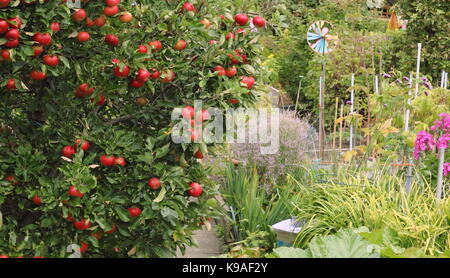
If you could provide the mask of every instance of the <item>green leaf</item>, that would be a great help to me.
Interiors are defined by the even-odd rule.
[[[308,247],[312,257],[315,258],[380,258],[379,247],[380,246],[372,244],[353,231],[348,229],[341,229],[335,235],[321,236],[313,238]]]
[[[129,222],[131,220],[131,216],[129,214],[128,210],[120,206],[116,206],[114,209],[117,214],[117,215],[121,220],[125,222]]]
[[[155,198],[153,202],[156,202],[157,203],[162,201],[167,191],[166,191],[165,187],[161,187],[161,189],[156,199]]]
[[[279,258],[310,258],[307,251],[304,250],[299,248],[287,247],[280,247],[273,250],[274,254]]]

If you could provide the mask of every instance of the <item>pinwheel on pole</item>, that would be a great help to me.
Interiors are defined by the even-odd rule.
[[[324,157],[324,140],[325,136],[324,121],[324,106],[325,84],[325,55],[333,51],[337,46],[339,40],[337,35],[332,32],[334,26],[327,21],[321,20],[310,25],[307,32],[307,42],[311,49],[322,56],[322,71],[320,79],[319,114],[319,142],[320,156],[323,161]]]

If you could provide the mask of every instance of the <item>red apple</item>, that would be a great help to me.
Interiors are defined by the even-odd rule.
[[[128,210],[130,214],[131,217],[134,218],[140,216],[141,212],[142,212],[140,208],[132,207],[133,208],[128,208]]]
[[[188,194],[193,197],[198,197],[202,195],[203,190],[201,185],[195,182],[193,182],[189,185],[190,189],[188,190]]]
[[[110,167],[114,165],[115,163],[115,158],[114,156],[110,156],[102,155],[100,158],[100,163],[105,166],[108,167]]]
[[[245,14],[237,14],[235,17],[235,21],[237,24],[242,26],[247,24],[248,22],[248,16]]]
[[[70,185],[69,191],[69,195],[71,196],[78,197],[80,198],[84,196],[85,195],[78,190],[72,185],[71,187]]]
[[[154,178],[151,178],[148,182],[149,187],[154,190],[156,190],[160,188],[161,186],[160,180],[158,178],[152,177]]]

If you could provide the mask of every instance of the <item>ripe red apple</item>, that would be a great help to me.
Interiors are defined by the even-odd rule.
[[[182,114],[183,118],[187,119],[191,119],[194,118],[195,114],[195,110],[194,107],[190,106],[185,106],[182,110]]]
[[[90,147],[90,145],[89,141],[84,141],[82,144],[81,143],[81,141],[82,140],[78,139],[76,140],[75,141],[75,148],[77,148],[80,144],[83,151],[87,151]]]
[[[160,180],[158,178],[154,177],[152,178],[148,181],[148,185],[151,189],[156,190],[158,190],[161,186]]]
[[[88,244],[84,243],[86,242],[80,241],[80,246],[81,244],[80,249],[80,253],[85,253],[88,249]]]
[[[103,106],[106,100],[105,96],[103,95],[98,95],[97,97],[93,98],[91,98],[91,102],[93,103],[94,101],[96,105],[99,106]]]
[[[92,224],[91,222],[85,219],[81,219],[80,221],[76,221],[72,224],[74,225],[75,229],[80,230],[85,230],[89,228]]]
[[[203,190],[201,185],[195,182],[193,182],[189,185],[190,189],[188,190],[188,194],[193,197],[198,197],[202,195]]]
[[[36,57],[40,55],[44,50],[44,49],[42,45],[35,46],[37,45],[33,46],[34,54],[33,58],[34,57]]]
[[[111,6],[116,6],[120,4],[120,0],[105,0],[105,4],[108,6],[113,7]]]
[[[123,23],[128,23],[132,21],[133,19],[133,17],[131,13],[127,12],[124,12],[120,15],[119,20]]]
[[[80,22],[84,20],[85,19],[87,15],[85,10],[84,9],[80,9],[78,10],[72,15],[72,19],[76,22]]]
[[[78,197],[80,198],[84,196],[85,195],[78,190],[72,185],[71,187],[70,185],[69,191],[69,195],[71,196]]]
[[[250,89],[252,88],[255,82],[255,79],[253,77],[249,76],[250,77],[244,76],[243,76],[241,81],[241,85],[242,85],[247,88]]]
[[[140,208],[134,207],[130,208],[128,208],[128,210],[130,214],[130,216],[134,218],[140,216],[141,212],[142,212]]]
[[[248,22],[248,16],[245,14],[238,14],[236,15],[235,16],[235,21],[238,25],[242,26],[247,24]]]
[[[59,60],[58,56],[54,55],[45,55],[43,58],[44,65],[45,64],[49,66],[53,66],[53,67],[58,65],[59,61]]]
[[[16,40],[11,40],[7,41],[4,45],[9,48],[14,48],[18,47],[20,43],[18,39],[14,39]]]
[[[237,70],[236,67],[232,66],[234,67],[231,67],[227,69],[226,68],[225,75],[230,78],[236,75],[237,74]]]
[[[120,78],[124,78],[129,76],[130,72],[130,70],[129,66],[125,65],[121,71],[119,66],[115,67],[113,70],[115,76]]]
[[[86,83],[80,84],[76,91],[76,96],[80,98],[83,98],[90,95],[94,92],[94,88],[89,88],[89,85]]]
[[[175,50],[180,51],[185,49],[187,45],[186,41],[182,40],[181,40],[177,41],[177,42],[174,47]]]
[[[108,167],[110,167],[114,165],[115,163],[115,158],[114,156],[110,156],[102,155],[100,158],[100,163],[105,166]]]
[[[60,23],[58,22],[52,22],[51,26],[50,27],[53,32],[56,33],[60,31]]]
[[[7,21],[3,19],[0,19],[0,34],[6,33],[9,29],[9,25]]]
[[[101,27],[105,25],[107,20],[106,16],[102,15],[98,17],[93,21],[95,21],[95,25],[98,27]]]
[[[16,181],[14,176],[6,176],[5,179],[13,185],[15,185],[19,184],[19,181]]]
[[[182,8],[182,11],[189,11],[187,12],[193,11],[191,12],[195,11],[195,9],[194,5],[190,2],[186,2],[186,4],[185,2]]]
[[[263,18],[259,16],[255,16],[252,21],[255,26],[261,28],[265,27],[266,23],[266,22]]]
[[[90,34],[87,32],[81,31],[83,32],[79,32],[77,36],[77,40],[80,42],[85,42],[89,40],[90,38]]]
[[[41,205],[42,203],[42,201],[40,197],[36,194],[36,195],[33,196],[32,201],[35,205]]]
[[[71,146],[65,146],[62,150],[62,155],[68,158],[72,158],[72,157],[76,152],[76,150]]]
[[[39,81],[45,79],[46,77],[45,73],[41,72],[42,71],[33,70],[31,73],[31,77],[34,81],[35,80]]]
[[[12,28],[20,29],[21,27],[22,22],[20,18],[18,17],[13,17],[15,18],[10,18],[9,21],[10,21],[9,26]]]
[[[93,20],[89,17],[87,17],[85,23],[87,27],[91,27],[95,26],[95,21]]]
[[[138,48],[138,52],[146,54],[147,52],[148,54],[148,48],[144,45],[139,45]]]
[[[72,214],[72,213],[69,212],[67,217],[65,219],[69,222],[75,222],[75,220]]]
[[[160,75],[159,71],[155,70],[157,69],[152,69],[152,73],[151,78],[154,79],[158,79]]]
[[[151,74],[148,70],[144,69],[139,69],[137,75],[136,74],[136,79],[141,82],[146,82],[151,78]]]
[[[145,84],[145,83],[140,81],[136,79],[132,79],[130,83],[130,86],[134,88],[142,88]]]
[[[153,50],[152,51],[152,52],[156,52],[162,49],[162,43],[159,41],[153,41],[147,44],[150,46],[151,46]]]
[[[230,99],[229,101],[231,104],[235,104],[239,103],[239,100],[232,98],[234,99]]]
[[[204,157],[202,152],[200,151],[202,150],[198,150],[194,155],[195,157],[199,159],[203,159]]]
[[[103,11],[104,15],[112,17],[110,16],[112,16],[116,15],[119,11],[119,7],[117,6],[108,6],[106,7],[105,7]]]
[[[168,70],[164,71],[161,77],[162,78],[161,82],[165,83],[169,83],[170,82],[174,79],[175,75],[174,71],[172,70]]]
[[[111,34],[109,34],[105,36],[105,42],[109,45],[113,46],[117,46],[119,43],[119,39],[118,37]]]
[[[205,121],[209,119],[210,118],[210,114],[209,114],[208,110],[202,110],[202,116],[201,114],[202,118],[202,121]]]
[[[218,72],[218,76],[222,76],[226,75],[226,73],[225,69],[221,66],[216,66],[215,68],[214,66],[214,71],[217,72]]]
[[[192,128],[189,130],[191,133],[191,141],[194,142],[200,137],[200,132],[196,129]]]
[[[123,157],[119,157],[115,159],[115,164],[120,166],[123,167],[126,165],[126,162],[124,158]]]
[[[16,80],[14,79],[10,79],[7,81],[6,88],[9,90],[15,90],[16,88],[16,84],[15,86]]]
[[[228,34],[227,32],[226,39],[227,40],[234,39],[235,37],[235,35],[233,33],[229,32]]]
[[[20,34],[18,30],[19,29],[10,29],[10,30],[6,32],[5,37],[6,39],[11,40],[15,40],[19,39]]]
[[[33,40],[44,46],[46,46],[50,44],[52,40],[51,35],[47,33],[42,33],[38,32],[34,35]]]

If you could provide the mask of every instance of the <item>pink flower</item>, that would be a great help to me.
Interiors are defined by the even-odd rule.
[[[441,149],[447,149],[448,147],[448,145],[450,141],[450,134],[444,134],[443,136],[439,138],[437,143],[437,147]]]
[[[446,175],[450,174],[450,163],[444,163],[444,176],[448,176]]]
[[[420,131],[417,135],[416,139],[415,144],[414,156],[416,160],[420,158],[420,156],[421,152],[434,149],[436,143],[432,135],[430,134],[426,131]]]

